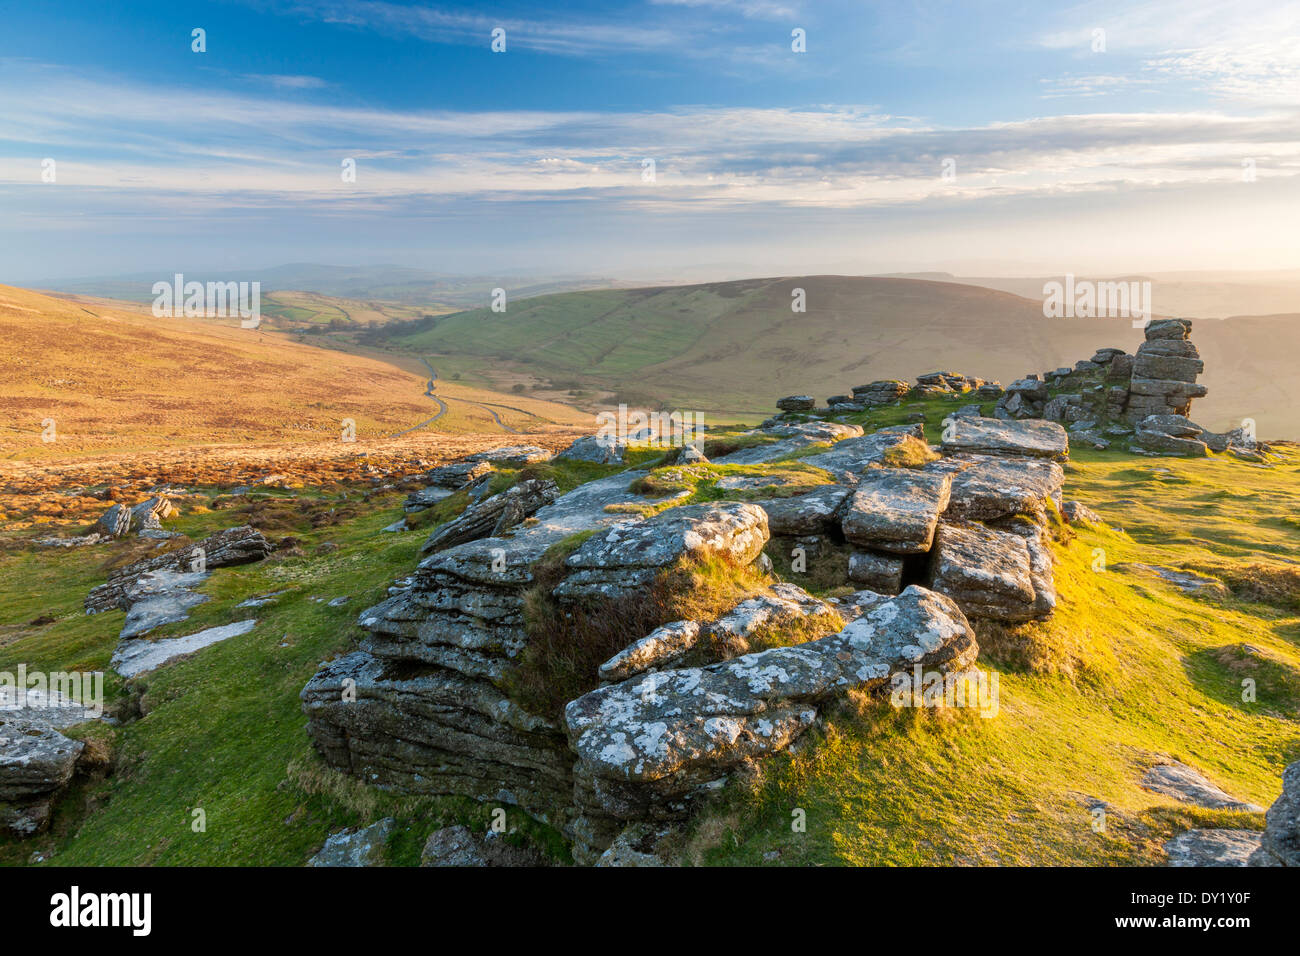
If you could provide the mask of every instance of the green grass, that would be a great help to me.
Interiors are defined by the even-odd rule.
[[[1295,534],[1274,526],[1258,532],[1261,516],[1297,510],[1300,458],[1292,448],[1267,470],[1224,458],[1209,462],[1132,458],[1121,453],[1079,452],[1069,469],[1067,495],[1084,500],[1122,530],[1083,528],[1058,544],[1060,606],[1051,621],[982,636],[980,666],[1000,674],[1000,713],[988,720],[969,710],[896,710],[884,699],[859,697],[830,717],[815,746],[766,762],[759,775],[735,782],[694,824],[681,850],[695,862],[760,864],[775,850],[781,864],[1160,864],[1163,842],[1180,830],[1207,825],[1262,829],[1262,814],[1197,811],[1141,790],[1136,783],[1143,769],[1165,754],[1195,765],[1231,793],[1267,807],[1278,794],[1281,769],[1300,754],[1296,717],[1300,619],[1282,596],[1275,605],[1233,598],[1212,604],[1118,569],[1124,563],[1193,564],[1207,556],[1284,560],[1295,552]],[[1187,491],[1213,488],[1232,493],[1215,510],[1200,509]],[[1089,803],[1098,799],[1110,805],[1106,832],[1093,832]],[[1257,681],[1257,700],[1242,701],[1242,679]],[[791,813],[805,811],[807,832],[792,832]],[[1105,552],[1107,571],[1093,571],[1095,548]],[[1169,469],[1177,481],[1151,478],[1157,469]],[[1261,650],[1260,656],[1240,653],[1243,642]]]
[[[758,776],[733,781],[693,824],[680,846],[687,858],[706,863],[767,863],[774,850],[781,864],[1159,863],[1167,836],[1193,825],[1262,826],[1262,815],[1191,811],[1138,788],[1140,771],[1163,754],[1186,760],[1235,795],[1266,806],[1278,795],[1282,766],[1300,756],[1296,674],[1300,674],[1300,613],[1286,569],[1297,551],[1300,453],[1284,447],[1268,468],[1217,455],[1201,461],[1137,457],[1115,450],[1077,449],[1067,469],[1067,494],[1100,512],[1104,526],[1066,530],[1058,543],[1060,608],[1049,622],[981,632],[981,667],[1000,673],[1000,712],[990,720],[971,712],[894,710],[886,701],[854,695],[797,754],[768,760]],[[114,758],[112,775],[79,783],[59,802],[51,832],[24,842],[0,839],[0,864],[23,864],[35,854],[51,864],[302,864],[334,829],[395,815],[400,823],[389,845],[391,862],[414,864],[428,831],[451,822],[486,828],[491,807],[464,800],[404,797],[375,790],[325,768],[310,747],[297,695],[323,659],[349,651],[358,636],[355,616],[414,568],[424,530],[399,536],[378,531],[401,514],[402,494],[308,490],[299,493],[310,507],[287,506],[288,493],[269,493],[260,513],[282,525],[267,533],[299,537],[302,555],[215,571],[203,588],[212,600],[158,636],[244,618],[233,605],[254,594],[287,589],[276,604],[256,610],[257,628],[148,675],[129,688],[109,674],[105,693],[124,721],[75,731]],[[107,669],[123,614],[83,615],[81,603],[123,544],[75,552],[31,547],[29,531],[0,533],[0,669]],[[1211,570],[1242,596],[1209,602],[1123,568],[1129,562]],[[935,399],[863,414],[873,428],[925,410],[927,437],[937,440],[944,411],[965,402]],[[194,539],[242,520],[236,507],[186,513],[168,524]],[[526,473],[551,477],[564,488],[619,469],[571,462],[557,469],[516,469],[495,480],[504,485]],[[511,827],[561,861],[567,853],[558,834],[511,811]],[[699,501],[716,494],[716,476],[747,469],[715,466],[692,489]],[[1106,832],[1093,832],[1089,802],[1108,803]],[[464,502],[447,501],[427,521],[448,520]],[[807,832],[791,832],[791,813],[805,811]],[[1244,678],[1256,680],[1257,700],[1241,700]],[[193,810],[206,811],[207,832],[192,831]],[[632,463],[658,464],[663,455],[637,452]],[[347,594],[348,605],[329,609],[324,600]],[[1106,571],[1093,571],[1097,549],[1104,552]],[[795,460],[767,470],[807,468]]]

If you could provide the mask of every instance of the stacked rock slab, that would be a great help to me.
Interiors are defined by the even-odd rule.
[[[574,802],[580,815],[575,825],[575,859],[592,863],[627,824],[680,819],[689,813],[693,801],[750,761],[783,750],[813,725],[824,702],[849,689],[884,685],[893,673],[918,666],[947,673],[969,667],[978,651],[973,632],[957,605],[942,596],[913,585],[898,597],[881,602],[836,634],[799,645],[761,651],[703,667],[661,671],[597,689],[571,702],[564,713],[568,734],[578,758],[574,775]]]
[[[911,387],[905,382],[897,380],[878,380],[862,386],[856,386],[852,388],[853,398],[856,402],[866,406],[874,406],[890,404],[907,395]]]
[[[628,828],[681,820],[697,797],[752,761],[785,748],[809,728],[828,699],[850,688],[876,686],[902,668],[964,669],[975,659],[975,637],[960,602],[983,615],[1015,620],[1051,611],[1051,560],[1040,530],[1050,500],[1058,503],[1068,440],[1058,424],[964,418],[947,436],[941,459],[912,470],[882,467],[891,448],[917,439],[920,426],[884,429],[865,436],[857,426],[780,422],[759,430],[770,441],[718,459],[720,463],[762,464],[821,441],[833,446],[801,460],[825,469],[835,482],[792,498],[673,507],[647,518],[629,519],[608,507],[643,500],[631,490],[642,473],[626,472],[580,486],[539,509],[532,520],[502,534],[456,544],[427,557],[408,581],[359,617],[367,636],[358,651],[323,666],[301,694],[310,734],[327,763],[377,785],[410,792],[460,794],[517,805],[566,829],[581,862],[592,862]],[[770,533],[838,536],[858,547],[847,575],[879,591],[859,591],[851,600],[823,601],[790,584],[777,584],[712,620],[667,622],[649,634],[628,634],[627,647],[598,668],[605,685],[569,703],[562,717],[526,711],[508,694],[513,667],[530,640],[524,621],[525,592],[536,586],[535,566],[553,545],[577,531],[595,531],[567,557],[550,597],[560,605],[597,606],[641,593],[680,559],[719,557],[738,564],[759,560]],[[752,652],[753,637],[813,621],[839,632],[789,647]],[[971,572],[973,561],[1005,562],[1012,571],[991,582]]]
[[[1040,373],[1034,372],[1011,384],[996,405],[995,417],[1006,419],[1042,418],[1067,424],[1083,431],[1111,424],[1124,432],[1151,416],[1188,415],[1192,399],[1206,395],[1206,387],[1195,382],[1205,366],[1190,338],[1192,322],[1185,319],[1163,319],[1147,323],[1143,342],[1134,356],[1112,347],[1099,348],[1090,359]]]
[[[605,506],[641,500],[626,487],[643,473],[629,472],[585,484],[537,511],[534,522],[507,535],[466,542],[435,553],[420,564],[410,584],[359,617],[368,635],[359,651],[324,666],[301,692],[309,733],[327,763],[375,784],[408,792],[463,795],[522,806],[534,815],[562,824],[571,805],[573,755],[556,718],[524,710],[507,694],[508,676],[529,639],[524,624],[525,592],[536,583],[533,568],[549,547],[576,531],[597,529],[598,533],[578,550],[561,585],[565,600],[627,592],[646,585],[658,571],[686,555],[725,554],[739,561],[753,560],[767,540],[766,517],[757,506],[738,504],[671,509],[647,520],[629,520],[607,512]]]
[[[1195,346],[1190,340],[1191,322],[1180,318],[1150,322],[1145,331],[1146,340],[1138,349],[1134,360],[1125,415],[1129,422],[1135,424],[1152,415],[1188,415],[1192,399],[1206,395],[1207,388],[1195,382],[1204,365]]]

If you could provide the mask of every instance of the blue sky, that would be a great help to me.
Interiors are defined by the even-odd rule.
[[[398,263],[447,272],[601,274],[645,279],[928,269],[996,273],[1300,268],[1300,4],[1271,2],[850,3],[791,0],[653,0],[649,2],[449,4],[329,0],[101,3],[0,3],[0,281],[20,282],[121,272],[253,269],[287,262]],[[490,50],[493,29],[505,29],[505,53]],[[806,53],[791,50],[793,29],[805,31]],[[192,29],[205,30],[206,51],[192,51]],[[54,182],[41,181],[45,159],[54,160]],[[346,159],[355,161],[355,182],[340,175]]]

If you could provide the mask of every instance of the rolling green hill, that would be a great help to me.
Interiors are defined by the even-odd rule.
[[[1143,338],[1128,319],[1047,319],[1040,302],[1004,292],[961,284],[886,277],[804,276],[624,290],[583,291],[510,301],[504,314],[480,308],[412,323],[395,323],[378,332],[378,343],[438,356],[439,366],[471,368],[499,387],[523,374],[556,386],[604,390],[630,402],[657,403],[733,416],[768,415],[773,396],[814,389],[819,400],[875,379],[913,376],[943,368],[1008,382],[1029,373],[1071,364],[1105,344],[1133,351]],[[1286,365],[1300,343],[1300,325],[1290,315],[1197,321],[1193,335],[1205,359],[1209,397],[1197,403],[1198,420],[1217,429],[1251,416],[1264,436],[1288,436],[1300,431],[1300,397]],[[794,289],[806,291],[806,313],[791,310]]]

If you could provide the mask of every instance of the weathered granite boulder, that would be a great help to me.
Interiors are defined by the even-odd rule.
[[[177,582],[176,576],[202,574],[207,569],[245,564],[264,559],[272,550],[271,544],[260,531],[247,525],[221,530],[195,544],[162,554],[149,557],[110,571],[107,582],[91,590],[83,604],[87,613],[95,613],[115,608],[127,609],[143,595],[168,589],[159,586],[169,581],[182,587],[190,587],[203,577]],[[138,587],[138,582],[147,575],[153,576],[149,584]]]
[[[907,469],[881,469],[866,471],[843,512],[842,527],[844,537],[850,542],[875,550],[898,554],[920,554],[930,549],[940,514],[948,507],[952,476]]]
[[[1055,608],[1056,598],[1050,552],[1038,537],[994,529],[978,523],[958,523],[946,521],[939,528],[931,555],[929,575],[932,589],[955,600],[969,617],[1015,622],[1046,617]]]
[[[646,519],[620,522],[588,539],[564,562],[570,573],[552,592],[561,601],[612,598],[646,587],[660,571],[685,558],[723,557],[741,566],[757,558],[769,536],[766,511],[751,503],[732,502],[709,505],[695,505],[669,509]]]
[[[775,648],[704,667],[662,671],[597,689],[569,703],[564,716],[576,760],[573,798],[583,817],[575,827],[578,860],[594,860],[629,822],[676,819],[688,812],[692,798],[752,759],[785,749],[814,723],[821,703],[851,688],[883,685],[895,671],[920,666],[944,671],[968,667],[978,651],[974,635],[958,607],[944,597],[916,587],[877,605],[834,635],[790,647]]]
[[[949,517],[971,520],[988,520],[1019,514],[1043,517],[1050,501],[1059,507],[1064,480],[1064,470],[1057,462],[1040,458],[1022,458],[998,456],[957,454],[924,465],[923,471],[952,476],[950,499],[945,515]]]
[[[466,459],[437,467],[426,473],[423,479],[433,486],[454,491],[493,471],[492,463],[487,460],[470,460]]]
[[[466,457],[463,461],[472,463],[481,462],[498,463],[508,465],[523,465],[550,460],[552,453],[540,447],[529,445],[518,446],[506,446],[472,454]]]
[[[899,380],[878,380],[865,385],[853,387],[852,391],[854,400],[862,404],[872,406],[889,404],[898,400],[907,395],[910,390],[909,384]]]
[[[818,621],[840,623],[838,613],[828,604],[793,584],[779,583],[772,586],[767,593],[745,600],[730,611],[704,627],[702,636],[709,642],[710,651],[721,659],[728,659],[748,653],[750,649],[749,639],[764,629],[779,631],[784,627],[792,627]]]
[[[840,512],[851,490],[848,486],[835,484],[820,487],[806,494],[786,498],[766,499],[755,503],[767,513],[769,533],[773,535],[799,536],[822,533],[831,527],[838,525]]]
[[[203,564],[209,568],[237,566],[262,560],[272,552],[272,545],[260,531],[248,525],[221,530],[201,540],[194,548],[203,553]],[[198,554],[188,548],[176,553],[181,555],[179,566],[188,567],[194,564]]]
[[[622,464],[626,445],[613,439],[597,435],[592,435],[577,439],[567,448],[557,454],[555,459],[591,462],[601,464]]]
[[[421,553],[426,554],[489,536],[499,536],[559,497],[559,487],[551,480],[525,479],[502,492],[468,506],[462,514],[434,530],[421,548]]]
[[[815,407],[816,403],[814,397],[807,395],[794,395],[781,398],[776,402],[776,406],[783,411],[798,412],[803,412],[812,411]]]
[[[389,817],[363,828],[351,828],[331,834],[326,840],[321,850],[308,861],[307,867],[371,867],[384,865],[387,851],[386,842],[396,822],[394,818]]]
[[[1283,773],[1283,791],[1266,813],[1266,825],[1262,838],[1260,852],[1251,860],[1252,865],[1281,865],[1289,867],[1300,867],[1300,760],[1288,765]]]
[[[671,665],[696,645],[702,628],[697,621],[682,620],[668,623],[657,628],[648,635],[634,642],[600,665],[598,673],[602,681],[617,682],[638,674]]]
[[[1251,865],[1252,855],[1260,852],[1261,834],[1256,831],[1226,828],[1203,828],[1189,830],[1179,834],[1167,842],[1164,847],[1168,856],[1168,865],[1172,867],[1242,867]]]
[[[889,595],[896,595],[901,591],[904,562],[901,558],[889,555],[857,551],[850,554],[848,565],[848,578],[852,582],[879,593]]]
[[[97,521],[90,531],[109,537],[120,538],[132,532],[156,531],[161,529],[161,520],[174,516],[179,511],[167,497],[156,496],[131,507],[120,503],[112,505]]]
[[[1102,517],[1095,511],[1079,501],[1072,500],[1063,502],[1060,509],[1061,515],[1067,523],[1072,525],[1083,524],[1100,526],[1104,524]]]
[[[523,710],[491,682],[441,667],[422,667],[401,661],[386,662],[363,651],[327,663],[300,692],[311,738],[327,763],[370,783],[412,793],[467,796],[518,805],[546,819],[554,819],[557,810],[569,804],[571,757],[560,729],[552,721]]]
[[[432,485],[425,488],[411,492],[404,503],[404,510],[407,515],[423,511],[456,493],[450,488]]]
[[[119,538],[124,536],[128,533],[131,519],[131,512],[128,506],[120,503],[115,503],[96,521],[91,533],[96,533],[111,538]]]
[[[17,837],[28,837],[43,830],[48,824],[52,803],[71,779],[84,744],[66,737],[47,722],[15,717],[0,710],[0,825]]]
[[[492,831],[480,836],[464,826],[457,825],[436,830],[428,838],[421,854],[421,867],[531,867],[547,865],[540,853],[530,847],[514,845]]]
[[[1204,457],[1208,451],[1206,443],[1198,439],[1203,430],[1182,415],[1170,414],[1149,415],[1136,424],[1134,439],[1138,446],[1148,451],[1197,457]]]
[[[873,466],[885,461],[890,450],[906,443],[911,439],[924,439],[923,427],[918,424],[886,427],[867,435],[846,438],[835,443],[830,450],[803,457],[803,463],[824,469],[839,483],[854,484]]]
[[[1068,456],[1069,442],[1067,433],[1059,424],[1038,420],[1010,421],[986,418],[954,418],[945,430],[941,445],[944,454],[965,453],[987,455],[1010,455],[1020,457],[1038,457],[1063,460]]]

